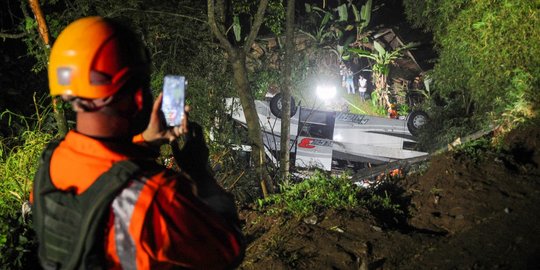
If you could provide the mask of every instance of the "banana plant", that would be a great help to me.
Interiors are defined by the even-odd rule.
[[[402,56],[402,52],[408,50],[412,49],[418,45],[417,43],[410,43],[404,46],[398,48],[392,51],[387,51],[382,44],[376,41],[373,42],[374,51],[370,52],[359,48],[349,48],[348,51],[361,58],[367,58],[374,61],[372,68],[375,87],[375,90],[380,98],[379,103],[380,106],[389,107],[390,103],[388,96],[388,89],[387,79],[390,70],[390,66],[394,61]]]
[[[338,50],[339,54],[343,60],[349,60],[351,55],[347,48],[353,44],[359,44],[369,33],[365,31],[370,22],[371,18],[372,6],[372,0],[368,0],[365,4],[361,6],[359,11],[357,6],[351,3],[347,4],[343,4],[338,7],[338,12],[340,16],[339,21],[344,22],[348,21],[349,14],[348,12],[350,7],[354,16],[354,23],[347,24],[344,28],[345,31],[350,31],[354,29],[356,30],[356,35],[354,38],[350,38],[345,41],[343,45],[338,45]]]
[[[344,60],[350,59],[350,54],[347,49],[350,44],[358,42],[366,36],[365,30],[369,23],[371,18],[372,4],[372,0],[368,0],[360,8],[350,2],[339,5],[336,9],[326,9],[324,3],[322,8],[305,3],[306,13],[314,13],[318,15],[322,18],[318,27],[315,32],[310,33],[300,30],[305,34],[311,38],[320,46],[329,41],[335,43],[335,47],[331,50]],[[356,36],[348,38],[342,45],[336,43],[343,36],[345,32],[354,30],[356,28]],[[349,22],[349,15],[351,11],[354,16],[354,21]]]
[[[340,30],[332,27],[332,21],[334,20],[334,16],[331,12],[321,8],[307,4],[305,4],[306,12],[309,13],[314,13],[321,17],[322,17],[321,21],[315,32],[311,33],[301,30],[300,31],[308,36],[315,41],[318,45],[322,45],[326,40],[331,39],[335,39],[339,38],[342,33]]]
[[[371,52],[358,48],[348,48],[349,52],[355,53],[358,57],[363,58],[367,58],[375,61],[372,67],[373,72],[387,76],[389,72],[389,65],[402,56],[402,52],[408,50],[412,49],[418,45],[417,43],[410,43],[404,46],[398,48],[392,51],[388,51],[378,42],[374,40],[373,45],[375,52]]]
[[[355,22],[358,24],[356,25],[357,31],[357,41],[361,35],[364,31],[365,28],[369,25],[371,17],[372,7],[372,0],[368,0],[361,8],[359,12],[356,6],[352,4],[353,13],[355,17]]]

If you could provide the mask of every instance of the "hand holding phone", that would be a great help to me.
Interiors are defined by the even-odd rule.
[[[182,122],[184,116],[185,90],[187,83],[184,76],[170,75],[165,75],[164,80],[163,97],[161,109],[164,115],[167,126],[171,127],[180,126]]]

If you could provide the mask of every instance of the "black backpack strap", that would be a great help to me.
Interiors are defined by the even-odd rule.
[[[51,187],[54,188],[50,182],[49,175],[49,168],[50,160],[54,151],[62,140],[52,140],[45,148],[40,157],[38,169],[34,178],[33,188],[34,202],[32,205],[32,213],[34,229],[39,243],[43,243],[43,237],[45,229],[43,225],[44,221],[43,211],[45,203],[41,198],[41,193],[50,192]],[[42,266],[45,269],[59,269],[59,265],[51,261],[46,261],[41,259],[41,254],[45,248],[40,245],[39,250],[39,255]]]

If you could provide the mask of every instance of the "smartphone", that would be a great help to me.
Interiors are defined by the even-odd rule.
[[[181,125],[184,114],[185,92],[187,86],[187,82],[184,76],[172,75],[166,75],[164,78],[163,97],[161,109],[164,115],[167,125],[171,127],[177,126]]]

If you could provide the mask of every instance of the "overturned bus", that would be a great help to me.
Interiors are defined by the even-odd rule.
[[[308,168],[315,167],[326,170],[351,168],[358,169],[373,165],[379,165],[394,161],[424,156],[428,153],[416,150],[416,143],[414,135],[419,127],[424,124],[427,119],[427,115],[419,111],[413,112],[405,119],[395,119],[342,112],[318,110],[299,106],[291,109],[290,139],[291,162],[298,167]],[[280,150],[281,123],[280,116],[280,95],[278,95],[267,101],[256,100],[255,104],[263,134],[263,140],[267,157],[277,164]],[[246,120],[238,98],[228,98],[226,102],[231,116],[236,122],[245,127]],[[242,146],[243,151],[249,151],[250,147]]]

